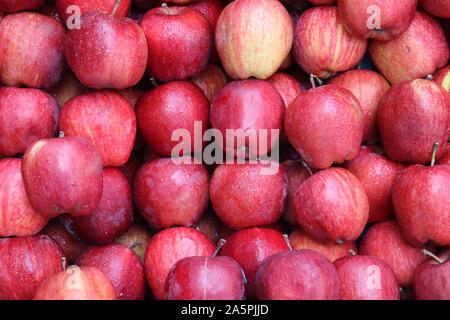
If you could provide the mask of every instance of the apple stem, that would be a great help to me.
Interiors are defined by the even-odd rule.
[[[356,256],[356,254],[354,250],[351,249],[347,252],[349,252],[351,256]]]
[[[134,250],[137,246],[141,245],[141,242],[140,241],[136,241],[134,244],[129,247],[130,250]]]
[[[301,163],[307,170],[312,177],[313,174],[312,169],[310,167],[307,163],[306,161],[302,160]]]
[[[283,234],[283,237],[289,249],[289,251],[294,251],[290,242],[289,237],[287,234]]]
[[[310,74],[310,79],[312,86],[313,89],[317,88],[316,87],[316,80],[317,82],[320,87],[323,83],[323,81],[317,76],[313,74]]]
[[[342,244],[345,242],[343,240],[339,239],[337,242],[337,244]]]
[[[169,8],[165,2],[164,2],[161,4],[161,8],[162,7],[166,10],[167,14],[169,14],[170,16],[171,13],[169,9]]]
[[[217,247],[212,257],[216,257],[222,248],[226,243],[227,241],[224,239],[220,239],[218,243]]]
[[[431,166],[434,166],[435,165],[436,157],[437,150],[439,146],[439,144],[437,141],[433,146],[433,150],[431,162]]]
[[[444,261],[435,255],[431,252],[425,249],[423,249],[422,252],[424,254],[428,256],[429,256],[435,260],[440,264],[444,263],[446,261]]]
[[[65,272],[67,269],[67,261],[65,257],[64,256],[61,260],[62,264],[62,267]]]
[[[431,75],[427,75],[425,79],[428,80],[433,80],[434,78],[434,76],[430,74]]]
[[[120,5],[120,0],[116,0],[114,8],[112,14],[112,16],[114,16],[117,10]]]
[[[59,134],[59,138],[61,138],[65,136],[65,135],[64,131],[60,131]]]
[[[150,81],[152,85],[156,88],[158,87],[158,85],[156,81],[153,77],[150,77]]]

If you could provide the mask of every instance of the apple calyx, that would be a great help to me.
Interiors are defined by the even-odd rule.
[[[59,138],[63,138],[65,135],[64,131],[60,131],[58,136]]]
[[[433,166],[435,165],[436,157],[436,153],[439,146],[439,143],[437,142],[435,142],[433,146],[433,151],[432,155],[431,164],[429,165]]]
[[[438,264],[442,264],[446,261],[444,261],[431,252],[425,249],[423,249],[422,252],[424,254],[434,259],[434,260],[438,262]]]
[[[120,0],[116,0],[114,8],[112,12],[112,16],[114,17],[117,10],[120,5]]]
[[[154,77],[150,77],[150,79],[149,79],[153,87],[156,88],[158,87],[158,85]]]
[[[289,237],[287,234],[283,234],[283,237],[289,249],[289,251],[294,251],[290,242]]]
[[[319,86],[323,85],[323,81],[316,75],[312,74],[310,74],[310,80],[312,85],[312,89],[315,89],[316,87],[316,80]]]
[[[434,79],[434,76],[430,74],[425,77],[426,80],[430,80],[430,81]]]
[[[224,239],[220,239],[219,241],[216,249],[212,256],[213,258],[216,257],[222,248],[226,243],[227,241]]]
[[[337,244],[342,244],[345,242],[341,239],[340,238],[337,242]]]
[[[66,271],[67,269],[67,260],[64,256],[61,260],[63,271]]]
[[[351,249],[347,251],[349,252],[351,256],[356,256],[356,252],[354,250]]]
[[[171,13],[168,6],[164,1],[161,5],[161,7],[163,7],[168,15],[171,15]]]
[[[141,242],[139,241],[137,241],[128,248],[131,250],[133,250],[140,245],[141,245]]]

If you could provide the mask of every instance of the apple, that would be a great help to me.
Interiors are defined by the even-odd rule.
[[[343,257],[334,262],[339,278],[339,296],[340,300],[400,300],[400,289],[395,275],[391,268],[386,263],[379,259],[371,256],[357,255],[358,256]]]
[[[281,217],[284,210],[287,198],[288,188],[288,180],[285,169],[277,163],[270,161],[270,165],[278,167],[277,173],[264,174],[264,170],[269,169],[269,165],[261,163],[259,160],[256,164],[248,163],[244,164],[232,163],[219,165],[212,175],[210,187],[210,197],[214,210],[223,223],[233,229],[242,229],[250,227],[257,227],[267,225],[276,222]]]
[[[417,0],[398,0],[393,2],[385,0],[338,0],[339,17],[346,28],[353,36],[360,38],[371,38],[383,41],[393,40],[403,34],[408,28],[414,17],[417,6]]]
[[[120,244],[111,244],[104,246],[93,246],[84,251],[82,255],[78,257],[76,264],[81,267],[93,267],[97,268],[105,274],[111,281],[116,291],[118,300],[143,300],[146,289],[146,283],[143,266],[137,255],[130,249]]]
[[[220,220],[217,216],[213,211],[214,210],[209,209],[201,218],[197,223],[196,222],[195,228],[203,233],[209,237],[214,243],[218,243],[221,237],[221,227],[222,225]]]
[[[416,300],[450,300],[450,286],[448,280],[448,275],[450,272],[450,249],[447,249],[439,255],[424,262],[415,270],[413,281],[414,292]]]
[[[329,241],[318,241],[299,228],[293,231],[289,236],[289,241],[294,251],[295,250],[309,249],[320,253],[326,256],[329,260],[333,262],[342,257],[357,254],[357,249],[355,243],[352,241],[345,241],[341,243],[337,243]]]
[[[362,59],[367,47],[367,40],[354,37],[349,34],[344,28],[338,17],[338,9],[334,6],[320,6],[309,9],[301,15],[296,24],[294,31],[293,50],[294,58],[302,69],[309,74],[312,74],[320,78],[327,79],[333,77],[336,73],[346,71],[354,68]]]
[[[114,11],[114,16],[119,18],[128,16],[131,5],[132,0],[105,0],[101,1],[93,0],[55,0],[55,2],[59,16],[64,24],[66,24],[68,19],[72,17],[74,13],[79,14],[83,14],[89,11],[100,11],[111,15]],[[78,11],[70,10],[73,8],[72,6],[78,7]]]
[[[132,151],[136,135],[137,125],[136,116],[129,102],[121,94],[108,90],[103,91],[96,91],[81,95],[71,99],[64,106],[61,111],[59,119],[59,129],[63,131],[65,136],[79,136],[88,140],[97,148],[100,153],[104,167],[110,166],[117,167],[121,166],[127,162]]]
[[[96,148],[86,139],[79,137],[61,137],[63,138],[44,139],[37,141],[28,148],[24,155],[22,165],[22,175],[26,193],[31,206],[46,218],[53,218],[64,213],[69,213],[74,216],[88,215],[96,208],[100,200],[102,192],[102,173],[103,169],[100,155]]]
[[[438,70],[434,75],[433,77],[433,81],[443,87],[445,91],[449,93],[447,96],[448,102],[450,105],[450,69],[450,65],[447,65],[447,66],[443,68]]]
[[[334,85],[327,85],[300,93],[294,101],[287,107],[284,123],[286,135],[292,145],[312,169],[327,169],[334,163],[341,163],[345,161],[354,159],[358,154],[361,144],[363,132],[363,113],[357,98],[348,90],[342,87]]]
[[[389,159],[393,161],[421,164],[430,163],[432,156],[434,142],[440,143],[436,155],[437,160],[443,153],[449,136],[448,125],[450,121],[450,110],[447,105],[447,94],[439,85],[427,80],[417,79],[410,81],[403,82],[393,86],[384,97],[380,103],[377,118],[380,133],[384,148]]]
[[[61,259],[63,258],[63,253],[59,246],[50,238],[46,236],[34,236],[32,237],[22,237],[6,238],[0,239],[0,281],[2,285],[0,287],[0,300],[28,300],[32,299],[41,283],[45,281],[48,277],[61,271],[62,267]]]
[[[191,8],[195,10],[204,15],[212,27],[213,35],[215,31],[218,18],[224,7],[224,4],[222,0],[199,0],[187,5]]]
[[[59,118],[59,109],[55,100],[48,94],[38,89],[20,88],[5,86],[0,88],[0,153],[6,156],[13,156],[24,153],[29,145],[43,138],[51,138],[56,135],[58,116]]]
[[[151,239],[151,235],[145,226],[137,224],[133,224],[131,228],[124,234],[118,237],[114,241],[114,243],[122,244],[133,251],[139,258],[144,265],[145,254],[147,247],[148,243]]]
[[[281,219],[276,222],[271,224],[259,227],[257,228],[267,229],[271,229],[277,231],[282,234],[283,234],[287,233],[290,227],[285,224],[282,219]],[[220,239],[226,240],[233,234],[239,231],[240,230],[235,230],[222,223],[220,225]]]
[[[445,150],[443,154],[436,163],[436,164],[441,165],[450,165],[450,143],[447,143]]]
[[[417,10],[408,30],[400,36],[390,41],[385,42],[377,40],[371,42],[369,48],[370,55],[375,65],[378,69],[392,84],[424,77],[434,74],[435,70],[444,66],[448,63],[449,57],[449,50],[446,38],[441,26],[435,18]]]
[[[82,84],[93,89],[101,89],[105,88],[124,89],[136,85],[144,75],[148,56],[148,50],[144,33],[136,22],[128,18],[117,18],[112,15],[98,11],[89,11],[81,15],[80,28],[69,29],[65,43],[65,51],[68,64]]]
[[[163,230],[152,237],[148,245],[145,257],[145,264],[144,264],[147,281],[156,299],[161,300],[166,300],[165,291],[165,281],[169,272],[173,265],[183,258],[193,256],[213,256],[215,249],[214,244],[207,236],[193,228],[180,227],[176,227]]]
[[[175,130],[188,130],[190,137],[195,137],[195,122],[201,122],[200,134],[202,139],[204,132],[208,129],[209,119],[209,104],[207,99],[202,90],[196,85],[188,81],[172,81],[147,92],[140,99],[136,107],[136,113],[139,131],[151,149],[158,154],[165,156],[171,156],[174,149],[180,142],[171,140]],[[189,152],[195,153],[201,151],[204,145],[203,141],[197,144],[194,138],[189,141],[183,141],[183,148],[187,148]]]
[[[109,278],[102,272],[98,269],[93,267],[85,267],[71,266],[65,270],[51,276],[39,286],[33,299],[36,300],[116,300],[117,298],[115,290]]]
[[[123,165],[119,167],[119,168],[123,174],[124,174],[128,181],[131,187],[134,188],[135,179],[138,172],[144,163],[140,157],[133,153],[132,153],[128,161]]]
[[[275,254],[266,259],[258,269],[255,279],[255,285],[258,299],[263,300],[338,300],[339,296],[339,290],[338,275],[335,268],[330,260],[322,254],[311,250],[306,249],[297,251],[281,252]]]
[[[0,49],[2,58],[0,69],[0,82],[5,85],[14,86],[26,86],[32,88],[51,88],[59,82],[63,68],[64,62],[64,45],[65,29],[58,21],[53,18],[34,12],[20,12],[5,16],[1,21],[0,28]]]
[[[350,241],[354,241],[360,236],[366,225],[369,214],[369,201],[363,186],[355,176],[350,172],[342,168],[334,167],[329,169],[323,170],[318,172],[306,180],[298,187],[294,197],[294,207],[297,220],[302,229],[315,239],[321,241],[331,241],[335,242]]]
[[[190,78],[190,81],[200,87],[208,99],[209,102],[212,103],[213,99],[220,89],[221,89],[228,83],[226,76],[220,68],[213,64],[208,64],[202,72],[196,76]]]
[[[215,43],[220,60],[227,74],[234,79],[246,79],[252,76],[259,79],[266,79],[272,76],[280,67],[290,52],[292,46],[293,36],[292,22],[288,12],[280,2],[276,0],[236,0],[227,5],[223,10],[218,19],[215,34]]]
[[[0,3],[0,11],[5,12],[15,12],[27,10],[32,10],[36,9],[42,5],[45,1],[46,0],[23,0],[19,1],[13,0],[1,0]]]
[[[386,157],[375,152],[370,147],[362,146],[359,155],[354,159],[344,163],[344,167],[358,178],[367,194],[369,202],[369,216],[368,223],[384,221],[391,219],[395,216],[392,205],[392,191],[393,185],[396,180],[405,166],[399,163],[391,161]]]
[[[274,133],[276,129],[280,135],[283,127],[283,118],[285,110],[285,105],[282,98],[276,89],[267,81],[254,79],[234,81],[224,86],[216,95],[211,105],[210,115],[211,127],[220,131],[224,139],[217,139],[216,142],[229,156],[243,159],[254,158],[266,155],[275,145],[278,141],[278,137]],[[234,130],[234,135],[229,135],[230,130]],[[240,134],[238,130],[242,131]]]
[[[169,7],[165,6],[154,8],[148,11],[141,20],[140,25],[145,34],[148,46],[149,56],[147,70],[149,74],[157,80],[165,82],[173,80],[185,80],[189,77],[199,74],[207,64],[210,54],[213,42],[213,36],[212,27],[204,15],[188,7]]]
[[[242,268],[246,277],[247,283],[247,298],[252,299],[256,297],[257,293],[255,286],[255,276],[258,269],[264,260],[276,253],[290,250],[282,234],[274,229],[266,228],[250,228],[235,232],[228,237],[225,244],[221,250],[219,255],[230,257],[236,261]]]
[[[363,140],[372,143],[379,141],[379,136],[376,119],[377,117],[377,112],[380,101],[390,88],[390,85],[384,77],[375,71],[367,70],[350,70],[331,79],[328,83],[344,87],[353,93],[360,103],[363,114]]]
[[[50,90],[48,92],[56,101],[61,109],[67,101],[74,97],[78,96],[87,92],[87,90],[75,76],[71,70],[67,68],[63,72],[60,81]]]
[[[133,88],[128,88],[116,91],[121,94],[131,105],[134,111],[139,100],[145,92],[145,91],[141,89],[136,87],[131,87]]]
[[[272,84],[282,97],[286,107],[287,108],[290,104],[303,90],[301,86],[297,80],[293,77],[286,73],[278,72],[266,80]]]
[[[419,3],[421,7],[434,16],[435,16],[446,19],[450,19],[450,4],[448,1],[444,0],[419,0]]]

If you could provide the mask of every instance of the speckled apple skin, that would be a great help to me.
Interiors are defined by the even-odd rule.
[[[55,4],[60,18],[63,23],[66,23],[68,18],[72,15],[67,13],[69,6],[75,5],[80,9],[80,13],[82,14],[88,11],[101,11],[108,14],[112,14],[113,11],[116,4],[116,0],[104,0],[100,1],[92,0],[55,0]],[[117,18],[125,17],[128,15],[131,5],[132,0],[120,0],[120,3],[115,12],[114,17],[119,17]]]

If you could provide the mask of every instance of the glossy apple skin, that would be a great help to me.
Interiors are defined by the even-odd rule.
[[[77,77],[85,86],[95,89],[111,88],[124,89],[136,85],[145,73],[148,56],[148,50],[144,33],[136,22],[128,18],[117,18],[99,11],[90,11],[81,15],[81,28],[75,28],[68,31],[65,43],[66,60]]]
[[[215,170],[211,179],[210,190],[210,197],[214,209],[221,221],[231,228],[236,230],[251,227],[257,227],[267,225],[276,222],[281,217],[285,207],[288,191],[288,184],[287,175],[284,168],[278,164],[278,170],[275,174],[263,175],[264,168],[268,169],[268,165],[259,162],[255,164],[222,164]]]
[[[447,249],[437,257],[441,260],[445,262],[439,263],[435,260],[431,258],[420,265],[415,271],[413,281],[414,292],[416,300],[450,300],[450,285],[448,281],[448,276],[450,273],[450,249]]]
[[[448,127],[450,116],[450,110],[447,105],[447,99],[446,92],[439,86],[431,81],[418,79],[411,81],[403,82],[392,87],[384,97],[380,103],[377,119],[380,133],[384,148],[389,159],[393,161],[422,164],[429,163],[432,157],[434,142],[440,143],[436,155],[437,160],[443,154],[448,138]]]
[[[122,244],[128,248],[132,248],[133,252],[137,255],[144,265],[145,254],[148,244],[151,238],[151,234],[144,225],[134,224],[126,233],[118,237],[114,241],[114,243]]]
[[[96,208],[88,215],[73,218],[73,229],[78,236],[89,243],[100,244],[106,244],[110,243],[118,236],[126,232],[131,228],[133,216],[133,197],[131,189],[127,179],[119,169],[115,168],[105,168],[103,171],[103,185],[101,199]]]
[[[363,113],[363,140],[372,143],[379,141],[379,135],[377,125],[377,112],[380,101],[390,88],[390,85],[384,77],[375,71],[358,69],[356,70],[350,70],[331,79],[328,83],[340,86],[345,88],[352,92],[359,102]]]
[[[131,154],[136,136],[137,126],[136,116],[130,103],[120,94],[109,90],[104,91],[96,91],[78,96],[68,101],[62,109],[59,119],[59,129],[63,131],[65,136],[79,136],[84,138],[91,142],[98,150],[102,158],[103,167],[119,167],[127,162]]]
[[[390,267],[383,261],[375,257],[358,255],[358,256],[343,257],[334,262],[339,278],[339,296],[340,300],[400,300],[400,295],[399,286],[394,273]]]
[[[10,14],[3,18],[0,28],[0,32],[2,57],[0,71],[0,82],[5,85],[14,86],[24,86],[32,88],[50,88],[58,83],[63,69],[64,59],[64,45],[65,29],[56,19],[38,13],[30,12],[18,12],[20,13]]]
[[[116,291],[118,300],[143,300],[146,289],[146,283],[143,265],[136,254],[128,248],[119,244],[110,244],[105,246],[93,246],[84,251],[82,255],[77,260],[76,265],[83,267],[93,267],[97,268],[105,274],[111,281]]]
[[[384,42],[376,40],[372,41],[369,47],[370,56],[376,67],[392,84],[396,84],[400,82],[421,78],[434,74],[435,70],[444,66],[448,63],[449,55],[449,50],[446,38],[441,26],[435,18],[420,11],[417,11],[413,20],[407,31],[397,38],[390,41]]]
[[[206,209],[208,202],[209,176],[207,171],[203,165],[199,164],[177,164],[170,158],[160,158],[144,165],[139,171],[136,178],[135,191],[136,202],[139,209],[144,218],[151,227],[155,229],[161,229],[176,226],[191,226],[198,221]]]
[[[139,130],[147,143],[154,152],[164,156],[171,156],[174,147],[178,145],[181,141],[171,141],[172,135],[175,130],[182,129],[188,130],[191,137],[195,136],[194,124],[198,120],[202,125],[202,131],[197,134],[203,134],[208,129],[209,119],[209,104],[207,99],[202,90],[194,84],[188,81],[173,81],[162,85],[144,94],[139,101],[136,107],[136,112]],[[191,151],[196,152],[200,151],[204,143],[196,144],[193,137],[190,145],[186,143],[186,147]]]
[[[290,104],[303,90],[301,86],[297,80],[293,77],[286,73],[278,72],[266,80],[271,84],[272,84],[279,93],[284,101],[287,109]]]
[[[61,109],[66,102],[72,98],[87,92],[87,90],[75,76],[71,70],[68,67],[63,73],[59,82],[50,90],[48,92],[56,101]]]
[[[388,41],[396,38],[405,32],[408,28],[415,14],[417,6],[417,0],[403,0],[392,2],[384,0],[365,0],[361,1],[355,0],[338,0],[339,17],[349,33],[358,38],[371,38],[383,41]],[[378,12],[369,10],[373,6],[377,6],[379,10],[380,29],[370,29],[371,17]]]
[[[96,208],[100,200],[102,192],[102,173],[103,169],[100,154],[92,144],[83,138],[79,137],[62,137],[64,138],[44,139],[40,140],[31,145],[24,154],[22,166],[22,173],[25,189],[31,206],[46,218],[53,218],[64,213],[69,213],[74,216],[88,215]]]
[[[204,15],[210,24],[214,33],[215,31],[218,18],[224,7],[224,4],[222,0],[200,0],[187,5],[191,8],[195,10]]]
[[[190,78],[190,81],[200,87],[208,99],[211,104],[215,96],[228,82],[225,74],[220,68],[213,64],[208,64],[202,72],[196,76]]]
[[[450,4],[448,1],[444,0],[419,0],[419,2],[420,6],[433,16],[435,16],[446,19],[450,19]]]
[[[282,252],[273,255],[266,259],[259,268],[256,274],[255,281],[255,285],[258,299],[263,300],[339,300],[339,292],[338,275],[332,262],[322,254],[308,249],[296,251]]]
[[[36,236],[32,237],[20,237],[0,239],[0,281],[2,284],[0,287],[0,300],[29,300],[33,298],[37,289],[43,281],[52,275],[62,271],[62,263],[63,253],[59,246],[50,238],[46,236]]]
[[[32,10],[36,9],[42,5],[45,1],[45,0],[25,0],[20,1],[2,0],[0,3],[0,11],[3,12],[10,12],[8,13],[28,10]]]
[[[284,102],[281,96],[275,88],[267,81],[255,79],[234,81],[224,86],[216,95],[211,105],[210,116],[211,127],[217,129],[222,133],[223,141],[216,140],[219,146],[230,155],[234,155],[239,158],[254,158],[267,154],[274,146],[279,141],[272,136],[272,130],[279,130],[280,135],[283,127],[283,118],[285,110]],[[244,134],[251,135],[256,133],[257,146],[250,138],[240,139],[234,137],[227,139],[227,130],[237,130],[239,129],[243,130]],[[264,135],[267,142],[261,141],[260,136]]]
[[[445,150],[443,154],[436,163],[439,165],[450,165],[450,145],[448,142],[445,149]]]
[[[337,7],[332,6],[320,6],[309,9],[301,15],[295,26],[294,33],[293,49],[294,57],[297,62],[302,69],[309,74],[314,74],[320,78],[327,79],[333,77],[336,73],[349,70],[355,67],[363,57],[367,47],[367,40],[356,38],[350,35],[339,20]]]
[[[35,210],[30,205],[26,195],[23,183],[21,169],[22,160],[14,158],[7,158],[0,160],[0,203],[2,204],[0,207],[0,237],[4,238],[12,236],[32,236],[39,232],[47,224],[48,219],[42,216]]]
[[[312,169],[327,169],[334,163],[339,163],[353,159],[357,156],[361,146],[363,131],[363,112],[357,99],[349,90],[335,85],[326,85],[300,93],[294,101],[287,107],[284,123],[286,134],[291,144]]]
[[[148,245],[145,258],[145,272],[148,283],[156,299],[161,300],[166,300],[164,288],[166,279],[169,272],[173,265],[183,258],[193,256],[212,256],[215,250],[214,244],[207,236],[193,228],[179,227],[166,229],[153,236]]]
[[[144,32],[147,40],[149,55],[147,70],[149,74],[157,80],[165,82],[173,80],[184,80],[201,72],[208,62],[213,42],[213,36],[212,27],[204,15],[188,7],[171,7],[166,9],[161,7],[157,7],[148,11],[141,20],[140,25]]]
[[[279,1],[271,0],[236,0],[227,5],[218,18],[215,35],[215,44],[222,64],[227,74],[234,79],[246,79],[252,76],[259,79],[267,79],[277,71],[291,50],[293,37],[292,23],[288,12]]]
[[[343,166],[358,178],[367,194],[369,202],[369,216],[368,223],[384,221],[391,219],[395,216],[392,205],[392,187],[397,178],[405,167],[404,165],[391,161],[386,157],[375,152],[370,147],[362,146],[359,155],[353,160],[345,162]]]
[[[67,269],[50,277],[40,285],[33,299],[36,300],[116,300],[117,298],[115,290],[109,278],[102,272],[98,269],[93,267],[84,267],[72,266]]]
[[[405,241],[395,220],[391,220],[375,224],[370,227],[364,235],[361,241],[359,249],[361,255],[366,255],[375,257],[387,263],[395,273],[399,285],[403,287],[408,287],[412,286],[413,275],[416,268],[428,258],[422,251],[423,247],[419,248],[413,247]],[[433,251],[432,247],[427,246],[426,249]]]
[[[173,266],[168,275],[165,284],[165,293],[168,300],[243,300],[245,297],[245,281],[244,274],[238,263],[229,257],[223,256],[219,257],[188,257],[179,261]]]
[[[329,241],[318,241],[299,228],[293,231],[289,236],[289,240],[293,250],[297,250],[308,249],[313,250],[320,253],[324,255],[332,262],[333,262],[342,257],[347,256],[358,253],[357,247],[353,241],[345,241],[342,243],[337,243]]]
[[[242,268],[246,277],[247,282],[246,291],[247,298],[251,299],[256,298],[257,292],[255,288],[255,277],[258,269],[265,259],[276,253],[289,250],[288,246],[281,233],[273,229],[259,228],[250,228],[235,232],[227,238],[227,242],[220,251],[220,255],[230,257],[236,261]]]
[[[297,220],[300,226],[310,235],[317,240],[338,242],[339,241],[354,241],[360,236],[367,222],[369,214],[369,202],[364,188],[356,177],[347,170],[335,167],[320,171],[303,182],[298,188],[294,196],[294,206]]]
[[[13,156],[24,153],[28,146],[42,138],[50,138],[55,136],[59,114],[59,109],[55,100],[48,94],[38,89],[20,88],[5,86],[0,88],[0,153],[6,156]]]
[[[441,246],[450,246],[450,166],[446,165],[436,165],[432,167],[427,167],[419,165],[413,165],[404,170],[394,185],[393,189],[392,200],[396,218],[403,236],[412,245],[418,247],[423,245],[429,241]]]
[[[80,10],[80,14],[90,11],[101,11],[108,14],[112,14],[117,0],[106,0],[101,1],[89,0],[55,0],[56,7],[61,20],[64,24],[68,21],[66,20],[72,15],[67,13],[69,7],[73,5],[78,6]],[[120,18],[128,15],[131,5],[132,0],[120,0],[120,3],[114,15],[114,17]]]

